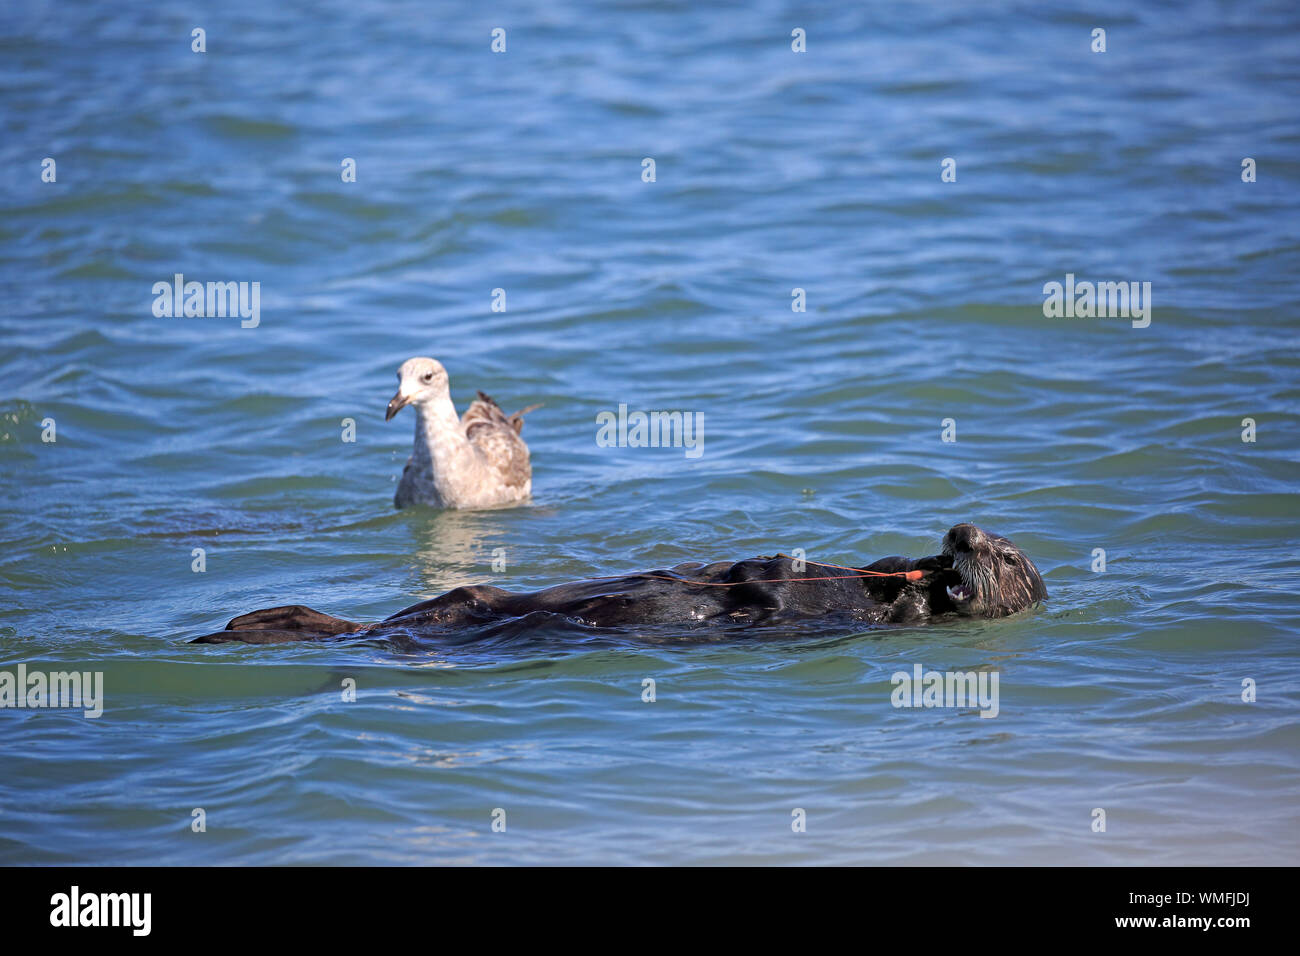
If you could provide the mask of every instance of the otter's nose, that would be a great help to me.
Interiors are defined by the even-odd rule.
[[[955,526],[948,532],[946,538],[953,551],[958,552],[967,552],[973,549],[979,534],[979,528],[966,522]]]

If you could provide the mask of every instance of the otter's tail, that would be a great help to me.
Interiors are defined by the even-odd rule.
[[[191,643],[215,643],[238,642],[254,644],[272,644],[316,640],[361,630],[362,625],[340,619],[300,605],[294,605],[259,610],[231,619],[225,630],[194,639]]]

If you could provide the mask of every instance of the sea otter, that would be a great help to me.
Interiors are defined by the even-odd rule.
[[[532,593],[516,593],[488,585],[461,587],[407,608],[378,623],[367,625],[346,621],[300,605],[284,606],[251,612],[231,620],[225,630],[195,639],[192,643],[236,642],[270,644],[353,636],[371,638],[399,633],[422,638],[451,633],[457,629],[536,614],[539,620],[566,618],[588,627],[607,628],[660,624],[697,625],[705,622],[739,624],[840,613],[869,624],[918,624],[947,613],[992,619],[1020,612],[1048,597],[1041,574],[1027,556],[1008,539],[965,523],[954,526],[943,538],[941,554],[919,559],[886,557],[860,569],[797,561],[786,556],[760,557],[734,563],[684,564],[669,569],[563,584]]]

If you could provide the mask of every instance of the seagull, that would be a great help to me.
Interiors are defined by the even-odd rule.
[[[459,418],[450,395],[448,374],[442,364],[430,357],[407,359],[398,370],[399,390],[387,406],[386,421],[407,405],[413,405],[416,417],[413,453],[406,464],[393,501],[397,509],[419,504],[442,508],[469,509],[518,504],[531,494],[531,472],[528,447],[520,437],[525,414],[541,406],[535,404],[508,417],[492,398],[480,391],[463,416]]]

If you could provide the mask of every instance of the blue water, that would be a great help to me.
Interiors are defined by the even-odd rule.
[[[1300,8],[1293,4],[826,4],[554,3],[507,6],[225,0],[222,4],[22,3],[0,16],[0,669],[102,671],[104,713],[0,709],[0,863],[1300,863],[1300,610],[1297,606],[1300,317]],[[799,549],[834,564],[935,552],[945,528],[964,519],[1012,537],[1042,568],[1052,597],[1044,608],[1012,619],[859,632],[813,623],[708,641],[539,633],[424,647],[378,642],[257,648],[185,644],[248,609],[295,601],[364,621],[464,583],[530,588],[601,574]],[[411,444],[411,414],[383,423],[400,361],[427,353],[445,362],[460,407],[481,387],[510,410],[528,404],[535,491],[529,506],[484,512],[393,511],[390,498]],[[998,673],[1000,710],[892,708],[892,673],[914,667]],[[597,446],[595,416],[619,406],[703,413],[704,451]],[[1151,320],[1045,317],[1043,286],[1066,278],[1151,282]],[[260,282],[260,319],[154,317],[153,283],[194,280]],[[506,28],[506,53],[490,51],[492,28]],[[807,30],[807,53],[791,52],[792,29]]]

